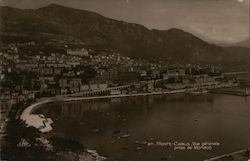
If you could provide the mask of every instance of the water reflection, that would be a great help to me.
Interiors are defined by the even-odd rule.
[[[209,94],[196,96],[184,94],[178,95],[153,96],[143,97],[120,98],[101,100],[97,100],[69,103],[55,103],[39,109],[36,113],[42,113],[54,120],[53,129],[52,134],[77,139],[91,149],[96,149],[104,155],[114,160],[138,160],[153,161],[162,160],[162,158],[167,158],[173,161],[190,159],[189,160],[197,161],[213,156],[241,149],[250,145],[250,101],[242,97]],[[167,142],[179,141],[186,142],[196,141],[199,142],[216,141],[221,143],[221,146],[217,147],[210,151],[174,151],[173,148],[155,147],[144,147],[140,150],[135,150],[139,146],[134,142],[148,140]]]

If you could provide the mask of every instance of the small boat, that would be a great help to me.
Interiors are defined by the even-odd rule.
[[[139,144],[140,142],[139,141],[135,141],[135,144]]]
[[[130,137],[130,134],[124,134],[126,135],[122,135],[121,138],[126,138]]]
[[[142,147],[139,147],[135,148],[135,151],[143,150],[143,148]]]

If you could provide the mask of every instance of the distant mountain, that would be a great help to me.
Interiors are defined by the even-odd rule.
[[[114,20],[93,12],[65,7],[55,4],[50,4],[52,5],[37,9],[28,9],[24,10],[7,7],[0,7],[1,33],[28,35],[29,39],[41,39],[46,42],[44,35],[59,35],[62,37],[69,37],[72,39],[79,40],[95,48],[113,50],[127,56],[149,58],[161,58],[170,62],[181,63],[212,63],[216,64],[227,63],[250,63],[245,58],[249,56],[249,54],[244,54],[240,56],[236,53],[229,52],[223,48],[206,42],[191,34],[182,30],[173,28],[165,31],[155,30],[151,30],[141,25]]]
[[[250,44],[249,38],[248,40],[240,42],[235,45],[245,47],[249,48],[250,46],[249,42]]]
[[[230,54],[227,55],[231,55],[229,56],[233,57],[233,55],[237,55],[237,57],[235,57],[235,61],[241,61],[243,59],[247,60],[247,63],[248,61],[250,65],[250,52],[249,48],[240,46],[232,46],[230,47],[224,47],[224,50]]]

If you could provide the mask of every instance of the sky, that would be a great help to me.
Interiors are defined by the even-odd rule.
[[[192,33],[207,41],[217,43],[235,43],[249,39],[249,10],[250,0],[0,0],[0,5],[5,5],[25,9],[33,9],[45,6],[51,3],[55,3],[75,8],[93,11],[103,15],[104,16],[115,19],[135,23],[141,24],[151,29],[157,29],[166,30],[170,28],[179,28]]]

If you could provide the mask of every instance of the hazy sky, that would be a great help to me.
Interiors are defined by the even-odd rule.
[[[38,8],[42,6],[45,6],[51,3],[56,3],[71,7],[94,11],[111,18],[132,22],[144,25],[149,28],[161,29],[165,30],[174,27],[180,28],[193,33],[201,38],[215,42],[238,42],[249,38],[249,0],[0,0],[0,5],[7,5],[20,8]]]

